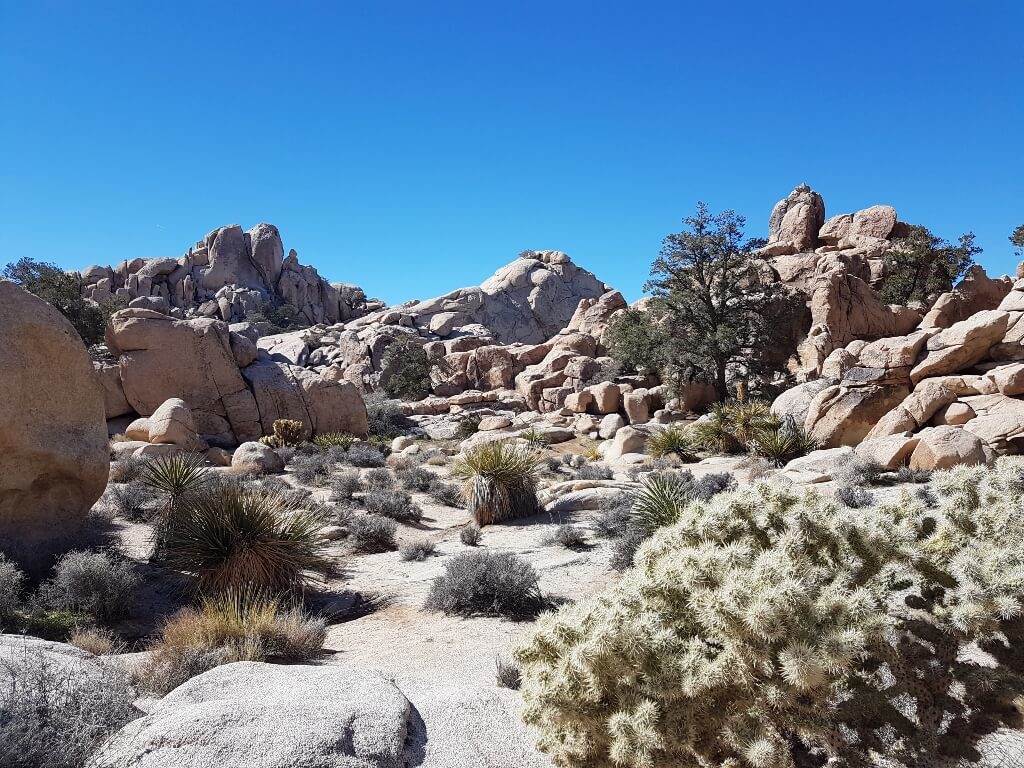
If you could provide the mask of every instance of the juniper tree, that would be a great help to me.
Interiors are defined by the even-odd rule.
[[[422,344],[406,336],[402,336],[393,341],[383,353],[381,361],[381,380],[383,389],[389,396],[409,400],[417,400],[427,396],[430,391],[430,374],[431,366]]]
[[[782,370],[797,343],[795,330],[805,306],[801,297],[779,282],[756,252],[764,241],[745,239],[743,232],[744,218],[731,211],[713,214],[704,203],[699,203],[695,215],[684,219],[684,230],[666,237],[659,256],[652,265],[651,279],[644,288],[653,294],[652,320],[661,331],[660,338],[652,337],[650,359],[661,363],[669,377],[684,380],[705,379],[714,386],[720,400],[728,396],[728,377],[731,371],[743,376],[769,374]],[[652,329],[638,327],[632,332],[646,343],[645,335],[652,335]]]
[[[929,306],[942,293],[951,290],[953,286],[974,262],[974,257],[983,250],[974,245],[975,235],[970,232],[960,236],[956,246],[935,235],[923,226],[910,225],[908,236],[893,240],[893,245],[886,255],[884,263],[884,276],[880,292],[882,299],[887,303],[905,305],[915,301]]]
[[[622,580],[602,593],[542,617],[528,642],[515,653],[523,668],[524,718],[541,730],[540,745],[558,766],[597,768],[791,768],[808,765],[949,768],[978,759],[978,742],[1015,714],[1010,702],[1022,690],[1024,566],[1024,468],[1001,459],[995,470],[971,466],[937,474],[934,481],[945,502],[939,514],[926,509],[907,494],[893,504],[850,511],[821,495],[761,485],[685,504],[676,521],[643,544]]]
[[[1014,247],[1014,253],[1019,258],[1024,256],[1024,224],[1023,224],[1016,227],[1009,238],[1010,242]]]

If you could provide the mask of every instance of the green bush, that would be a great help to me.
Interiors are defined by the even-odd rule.
[[[311,509],[302,501],[265,489],[224,485],[190,497],[176,516],[168,532],[166,559],[168,565],[195,577],[202,591],[209,593],[223,593],[244,588],[274,594],[297,590],[307,584],[312,573],[327,576],[334,571],[334,565],[326,550],[327,542],[320,536],[320,530],[328,521],[325,513],[318,507]]]
[[[503,616],[509,618],[523,618],[535,616],[543,607],[544,602],[540,592],[537,574],[529,563],[517,555],[506,552],[470,551],[457,555],[449,561],[444,573],[433,581],[425,606],[426,610],[467,616],[480,615]]]
[[[353,435],[341,432],[330,432],[321,434],[314,437],[312,441],[316,446],[324,448],[338,448],[347,449],[353,444],[356,439]]]
[[[853,512],[820,495],[761,484],[686,505],[675,524],[660,530],[638,550],[635,566],[612,588],[541,618],[529,641],[515,653],[524,673],[525,720],[542,731],[540,744],[557,765],[596,768],[695,766],[750,768],[814,765],[954,766],[960,758],[970,760],[978,739],[1015,713],[1009,703],[1023,689],[1020,649],[1024,640],[1024,518],[1020,514],[1024,465],[1001,460],[994,471],[974,466],[936,474],[935,483],[944,501],[941,514],[931,514],[906,494],[898,502]],[[991,657],[965,652],[973,645]]]
[[[464,481],[463,493],[470,513],[478,525],[482,526],[514,518],[534,515],[538,510],[538,503],[536,494],[537,470],[540,460],[537,454],[502,441],[484,444],[465,453],[454,462],[452,469],[453,476]]]
[[[781,424],[764,426],[756,429],[746,447],[752,455],[766,459],[776,466],[783,466],[793,459],[803,456],[818,448],[819,444],[805,432],[802,426],[796,424],[790,415]]]
[[[389,396],[409,400],[419,400],[430,394],[430,372],[431,366],[421,342],[411,336],[403,336],[394,340],[385,350],[381,358],[381,380],[383,389]]]
[[[39,587],[38,598],[43,607],[55,611],[65,611],[88,615],[98,623],[121,616],[132,606],[134,593],[140,581],[130,562],[114,559],[104,553],[73,551],[64,555],[55,566],[53,576]]]
[[[393,519],[372,514],[355,516],[348,523],[348,541],[354,552],[375,553],[397,550],[397,524]]]
[[[273,435],[261,437],[260,442],[273,448],[294,448],[302,444],[305,439],[305,425],[300,421],[288,419],[276,419],[272,424]]]
[[[436,553],[436,546],[432,541],[424,540],[411,541],[403,543],[399,547],[400,558],[404,561],[422,561]]]
[[[728,454],[741,452],[748,449],[748,444],[766,430],[778,429],[782,422],[781,418],[772,412],[769,404],[759,401],[716,403],[706,417],[692,424],[688,429],[694,446],[718,453]]]
[[[645,448],[647,453],[654,458],[662,458],[674,453],[681,461],[688,462],[696,460],[696,450],[693,438],[689,430],[683,427],[671,426],[648,437]]]
[[[4,622],[12,619],[19,604],[21,591],[25,581],[25,576],[15,563],[8,559],[0,552],[0,631],[4,630]]]
[[[370,513],[403,522],[416,522],[422,519],[422,509],[412,501],[412,497],[407,492],[398,490],[382,490],[367,492],[363,498],[363,505]]]

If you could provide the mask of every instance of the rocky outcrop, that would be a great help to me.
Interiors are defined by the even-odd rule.
[[[132,302],[131,306],[169,313],[179,318],[198,316],[237,321],[267,305],[287,304],[293,306],[301,319],[310,324],[346,321],[380,306],[380,302],[368,302],[361,289],[347,284],[326,282],[313,267],[300,264],[294,249],[286,256],[279,231],[274,225],[262,223],[245,232],[238,224],[221,227],[211,232],[180,258],[131,259],[113,267],[91,266],[80,272],[83,296],[104,304],[118,297]]]
[[[238,363],[252,360],[252,354],[239,355],[239,348],[251,342],[243,325],[233,331],[225,322],[204,318],[181,320],[145,309],[126,309],[113,314],[107,331],[107,345],[112,354],[119,356],[117,367],[124,395],[137,415],[151,417],[166,401],[174,400],[190,413],[195,430],[203,442],[220,447],[231,447],[272,432],[273,421],[283,417],[303,422],[308,435],[339,431],[362,435],[367,431],[366,411],[358,388],[349,381],[329,379],[303,367],[273,360],[267,351],[259,351],[257,359],[240,368]]]
[[[772,211],[769,223],[768,255],[781,255],[815,249],[817,245],[819,231],[825,222],[825,207],[821,196],[803,183],[792,191],[788,197],[778,202]]]
[[[68,320],[50,305],[11,282],[0,280],[0,326],[4,331],[4,357],[0,391],[0,550],[29,559],[40,557],[66,539],[72,539],[106,486],[109,463],[105,417],[104,392],[80,337]]]

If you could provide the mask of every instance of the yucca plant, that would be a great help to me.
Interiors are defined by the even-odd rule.
[[[178,453],[161,457],[147,464],[143,471],[143,482],[161,497],[162,501],[155,522],[153,536],[153,558],[158,559],[164,556],[168,530],[183,501],[188,495],[197,491],[206,483],[210,476],[203,454],[194,453]]]
[[[327,448],[338,447],[347,449],[353,444],[356,439],[353,435],[342,432],[330,432],[317,435],[313,438],[312,442],[318,447]]]
[[[594,440],[586,439],[580,439],[578,453],[589,461],[601,461],[603,457],[598,449],[598,445]]]
[[[674,453],[681,460],[685,462],[695,460],[695,449],[692,436],[686,427],[672,426],[649,437],[646,443],[646,450],[649,455],[655,458],[661,458]]]
[[[758,429],[747,443],[747,448],[752,455],[764,458],[778,466],[783,466],[793,459],[804,455],[818,448],[819,444],[789,417],[781,425],[775,428],[765,427]]]
[[[539,450],[547,447],[549,443],[547,439],[543,433],[536,429],[531,428],[523,431],[519,434],[518,438],[525,440],[529,447],[535,450]]]
[[[536,492],[538,466],[541,460],[536,453],[504,441],[482,445],[469,451],[455,461],[452,470],[453,476],[464,481],[463,492],[469,512],[478,525],[482,526],[514,518],[532,515],[538,511],[538,502]]]
[[[260,442],[274,448],[296,447],[303,442],[305,435],[305,425],[300,421],[288,419],[277,419],[272,424],[273,435],[261,437]]]
[[[633,508],[635,525],[648,536],[658,529],[675,523],[686,505],[691,499],[692,483],[680,482],[669,475],[652,473],[644,479],[634,499]]]
[[[772,412],[769,405],[761,401],[751,401],[744,403],[716,403],[708,414],[708,418],[697,421],[689,428],[694,444],[711,451],[726,454],[737,453],[747,449],[747,443],[761,430],[778,428],[782,420]]]
[[[274,594],[299,590],[307,584],[312,573],[327,577],[334,569],[319,531],[328,521],[322,506],[311,509],[302,501],[267,489],[232,486],[225,486],[191,496],[175,516],[168,534],[166,560],[170,566],[195,577],[202,592],[209,594],[222,593],[231,589],[248,588]]]

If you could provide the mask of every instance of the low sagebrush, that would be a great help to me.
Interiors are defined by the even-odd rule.
[[[333,475],[331,482],[331,492],[330,501],[340,502],[352,499],[353,495],[364,489],[364,484],[357,470],[344,470]]]
[[[574,475],[574,480],[611,480],[613,475],[611,469],[605,465],[600,463],[587,463],[577,469]]]
[[[118,652],[122,647],[110,630],[98,627],[79,627],[72,632],[67,642],[71,645],[97,656],[110,654]]]
[[[109,483],[128,483],[139,480],[143,478],[145,468],[148,462],[145,458],[140,457],[129,454],[111,462],[109,472]]]
[[[363,505],[368,512],[402,522],[415,522],[422,519],[422,511],[419,506],[412,501],[412,497],[406,492],[398,490],[382,490],[366,493],[363,497]]]
[[[838,460],[832,470],[832,479],[837,486],[856,487],[863,487],[877,482],[884,469],[878,462],[855,454],[850,454]]]
[[[134,521],[146,519],[153,510],[154,496],[148,485],[138,480],[133,480],[129,482],[109,484],[104,494],[102,501],[112,513],[123,518]]]
[[[443,505],[455,508],[462,508],[465,504],[462,492],[455,484],[442,481],[435,477],[428,490],[430,497],[435,501]]]
[[[353,517],[348,523],[348,541],[353,551],[365,553],[377,553],[395,550],[397,546],[397,525],[394,520],[377,515],[368,514]]]
[[[132,605],[132,598],[140,580],[130,562],[115,559],[105,553],[73,551],[64,555],[55,566],[53,576],[39,587],[38,598],[43,606],[51,610],[72,612],[87,615],[96,621],[102,622],[123,615]]]
[[[0,630],[4,629],[1,622],[13,616],[19,605],[21,591],[25,582],[25,575],[12,560],[8,559],[0,552]]]
[[[511,618],[534,617],[544,606],[536,572],[528,562],[519,556],[509,552],[467,551],[455,556],[448,564],[443,575],[436,578],[432,584],[425,605],[426,610],[461,615],[493,615]]]
[[[868,507],[872,505],[874,501],[874,496],[870,491],[862,487],[850,486],[837,486],[833,492],[834,498],[844,506],[853,509],[858,509]]]
[[[312,442],[319,447],[326,448],[340,448],[346,450],[353,444],[356,439],[353,435],[342,432],[330,432],[317,435],[313,438]]]
[[[592,519],[596,533],[600,536],[607,538],[616,538],[624,534],[632,517],[629,501],[624,501],[623,503],[612,505],[597,512]]]
[[[581,529],[572,525],[564,524],[558,526],[549,538],[547,543],[558,545],[571,550],[578,551],[586,549],[588,546],[585,535]]]
[[[436,546],[433,542],[426,540],[419,540],[402,543],[399,547],[400,558],[405,561],[423,561],[428,557],[436,553]]]
[[[396,474],[402,487],[408,491],[421,492],[427,492],[438,479],[436,474],[419,466],[415,466],[404,469],[398,470]]]
[[[368,470],[364,475],[363,478],[367,488],[372,491],[378,491],[392,489],[396,483],[395,479],[390,470],[382,467]]]
[[[361,468],[373,468],[385,466],[386,460],[384,453],[376,447],[367,443],[355,443],[349,448],[343,461],[351,466]]]
[[[334,462],[327,454],[306,454],[294,457],[289,465],[297,481],[305,485],[316,486],[321,486],[327,483],[334,469]]]
[[[478,546],[481,540],[481,528],[474,523],[470,522],[463,527],[460,532],[460,541],[467,546]]]
[[[522,672],[520,666],[516,661],[498,656],[496,659],[496,686],[516,691],[520,689],[522,680]]]

